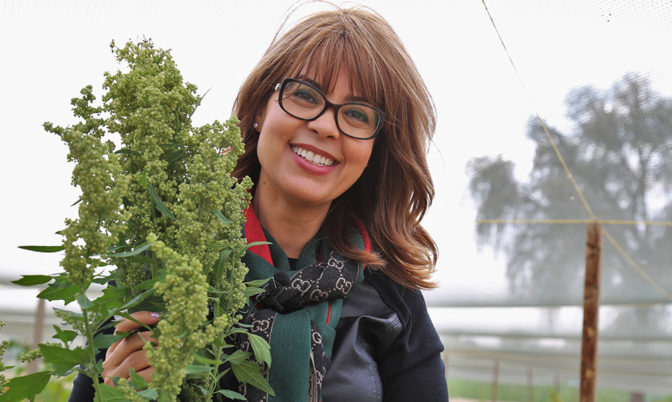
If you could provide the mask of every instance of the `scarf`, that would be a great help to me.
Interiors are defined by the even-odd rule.
[[[322,382],[330,361],[335,335],[335,330],[339,320],[344,299],[363,279],[363,266],[342,256],[333,250],[326,239],[319,234],[305,246],[296,264],[297,269],[291,269],[288,259],[284,252],[263,229],[251,207],[245,211],[247,220],[244,228],[248,243],[266,241],[272,243],[248,247],[244,260],[250,271],[245,280],[269,279],[262,293],[257,295],[245,320],[253,334],[261,336],[270,344],[272,364],[266,378],[275,392],[273,397],[250,385],[241,384],[239,392],[247,397],[248,401],[278,402],[319,401]],[[356,220],[348,233],[354,244],[364,250],[370,250],[370,241],[362,223]],[[240,350],[249,351],[251,347],[245,337],[241,337],[237,346]]]

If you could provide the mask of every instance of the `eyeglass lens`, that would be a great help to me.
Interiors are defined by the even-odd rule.
[[[283,84],[280,102],[281,106],[287,113],[304,120],[312,120],[321,115],[327,106],[326,98],[319,90],[307,84],[293,80],[285,80]],[[374,135],[379,124],[380,117],[377,111],[371,107],[361,103],[346,103],[342,105],[336,105],[337,112],[336,119],[339,129],[345,134],[359,138],[369,138]]]

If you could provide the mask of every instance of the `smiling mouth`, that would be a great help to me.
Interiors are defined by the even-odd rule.
[[[294,153],[300,156],[311,163],[318,166],[332,166],[336,163],[334,160],[327,158],[323,156],[297,146],[292,145],[291,148]]]

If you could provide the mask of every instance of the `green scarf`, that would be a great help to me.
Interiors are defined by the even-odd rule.
[[[272,363],[267,378],[276,395],[271,396],[252,386],[242,386],[240,391],[251,401],[295,402],[300,401],[319,401],[322,381],[330,360],[336,329],[341,313],[344,297],[363,280],[363,266],[341,256],[330,248],[328,241],[319,235],[307,244],[296,263],[296,270],[291,269],[286,254],[261,227],[253,211],[250,207],[246,212],[245,236],[248,242],[271,241],[270,245],[251,246],[246,253],[244,260],[249,269],[247,280],[270,279],[265,286],[265,291],[256,297],[246,320],[252,327],[250,331],[265,338],[271,346]],[[354,244],[362,249],[370,249],[368,238],[361,224],[357,221],[358,228],[350,229],[350,237]],[[243,350],[249,350],[249,343],[243,342],[239,347]]]

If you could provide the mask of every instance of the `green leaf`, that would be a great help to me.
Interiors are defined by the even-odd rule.
[[[268,245],[272,244],[272,243],[265,241],[258,241],[256,242],[252,242],[247,244],[246,249],[248,249],[251,247],[262,245]]]
[[[135,155],[140,156],[141,154],[140,152],[131,150],[132,149],[126,148],[122,148],[114,152],[116,154],[122,154]]]
[[[239,363],[246,360],[252,355],[250,352],[246,352],[241,350],[236,350],[235,352],[228,356],[226,360],[230,362],[232,365],[235,364]],[[242,333],[246,333],[247,332],[241,331]]]
[[[132,368],[130,369],[129,370],[130,378],[133,384],[137,389],[142,389],[140,390],[147,388],[148,384],[147,380],[143,377],[136,373],[134,369]]]
[[[132,321],[140,326],[138,329],[133,330],[127,333],[123,332],[117,331],[117,334],[119,334],[124,337],[133,333],[141,330],[140,328],[143,328],[148,331],[152,331],[153,329],[148,325],[140,321],[133,317],[128,313],[122,312],[120,312],[117,314],[127,319]]]
[[[104,384],[99,384],[100,395],[94,396],[94,401],[102,400],[106,402],[126,402],[127,399],[123,392],[117,388],[110,385]]]
[[[67,342],[65,343],[70,342],[76,338],[77,334],[77,332],[70,330],[63,330],[59,327],[55,325],[53,325],[54,330],[55,328],[56,334],[51,338],[62,340],[60,341]]]
[[[70,302],[74,301],[79,291],[78,287],[73,285],[69,283],[61,282],[54,282],[45,289],[38,294],[36,297],[52,301],[55,300],[63,300],[65,304],[69,304]]]
[[[270,385],[261,373],[261,368],[257,363],[246,360],[231,365],[233,373],[238,381],[240,382],[249,384],[267,393],[272,396],[276,396]]]
[[[208,366],[200,365],[188,365],[185,370],[187,375],[188,374],[201,374],[208,373],[212,371],[212,367]]]
[[[230,290],[220,290],[211,285],[209,285],[208,290],[208,292],[213,294],[218,295],[226,294],[230,293]],[[215,300],[220,300],[217,298],[212,298]]]
[[[166,307],[165,301],[163,300],[162,296],[154,293],[149,293],[149,295],[142,300],[136,305],[128,308],[128,312],[145,311],[149,311],[160,312],[165,311]]]
[[[69,349],[54,345],[41,344],[38,345],[44,361],[53,365],[54,369],[52,374],[60,376],[66,375],[73,367],[85,363],[88,359],[89,355],[86,350],[80,347]]]
[[[116,280],[116,278],[114,279],[108,276],[104,276],[106,277],[99,277],[92,279],[92,282],[101,285],[107,285],[110,281],[115,280]]]
[[[95,302],[96,304],[100,304],[109,310],[120,305],[124,299],[125,294],[126,296],[126,291],[124,288],[120,288],[113,286],[109,286],[102,290],[103,294],[96,299]]]
[[[232,221],[222,214],[223,213],[217,210],[213,210],[213,212],[221,222],[227,225],[232,223]]]
[[[253,281],[244,282],[246,286],[251,287],[262,287],[271,279],[269,278],[265,278],[267,279],[251,280]]]
[[[229,399],[240,400],[247,400],[246,397],[234,391],[230,390],[222,389],[224,390],[219,390],[214,393],[218,393],[224,396]]]
[[[45,371],[13,378],[8,382],[6,391],[0,395],[0,402],[8,402],[21,401],[27,399],[32,400],[36,395],[42,391],[47,384],[50,378],[50,371]]]
[[[157,401],[158,402],[170,402],[170,398],[167,393],[162,393]]]
[[[90,309],[93,305],[93,303],[89,300],[87,296],[83,294],[78,299],[77,297],[77,301],[80,306],[82,310],[86,310]]]
[[[176,162],[180,161],[180,160],[185,154],[185,153],[184,149],[178,149],[176,150],[171,152],[167,152],[164,154],[166,160],[168,164],[167,169],[171,170],[172,169],[176,166]]]
[[[64,246],[40,246],[28,245],[26,246],[18,246],[18,248],[36,252],[50,253],[62,251],[64,250]]]
[[[145,241],[140,244],[133,250],[111,254],[110,257],[122,258],[127,257],[133,256],[141,253],[146,250],[150,247],[149,243]]]
[[[158,393],[156,389],[154,388],[150,388],[152,389],[148,389],[138,392],[138,394],[142,397],[151,400],[156,400],[158,397]]]
[[[49,281],[54,278],[52,276],[44,275],[22,275],[22,278],[11,282],[11,283],[22,286],[32,286],[41,284],[45,283]]]
[[[134,307],[142,302],[147,298],[154,293],[154,292],[153,288],[139,294],[129,301],[122,306],[117,309],[119,310],[123,310],[130,309]],[[158,311],[156,310],[149,310],[152,311]]]
[[[218,366],[222,363],[218,361],[213,359],[207,358],[202,356],[197,353],[194,353],[194,359],[199,363],[207,365],[216,366]]]
[[[164,280],[166,276],[166,272],[167,271],[163,270],[156,275],[156,276],[151,279],[145,281],[134,287],[134,289],[143,290],[145,290],[152,289],[156,282],[160,282]]]
[[[264,290],[260,288],[250,287],[246,287],[243,291],[243,295],[246,299],[250,297],[261,293],[265,291]]]
[[[83,322],[83,316],[81,313],[75,312],[69,310],[56,308],[53,308],[54,311],[57,311],[62,313],[68,316],[68,319]]]
[[[266,340],[260,336],[254,334],[248,333],[248,339],[253,349],[256,361],[260,363],[264,362],[270,367],[271,363],[271,359],[270,346]]]
[[[157,209],[163,215],[173,220],[177,220],[175,216],[168,208],[163,202],[159,196],[156,192],[151,182],[147,181],[148,189]]]
[[[231,248],[231,244],[227,242],[217,242],[213,243],[210,243],[205,246],[209,249],[217,249],[221,250],[225,249],[229,249]]]
[[[205,396],[208,395],[208,390],[206,390],[206,388],[199,384],[195,382],[192,382],[190,385],[198,389],[201,394],[201,395]]]
[[[93,343],[94,348],[99,349],[105,349],[112,345],[113,343],[122,338],[122,336],[111,334],[101,334],[96,336],[95,337]]]
[[[231,254],[233,249],[227,248],[222,250],[221,249],[217,263],[214,274],[214,278],[217,279],[221,278],[224,273],[224,270],[226,261]]]
[[[138,179],[138,182],[143,188],[148,189],[148,181],[146,177],[146,172],[143,171]]]

